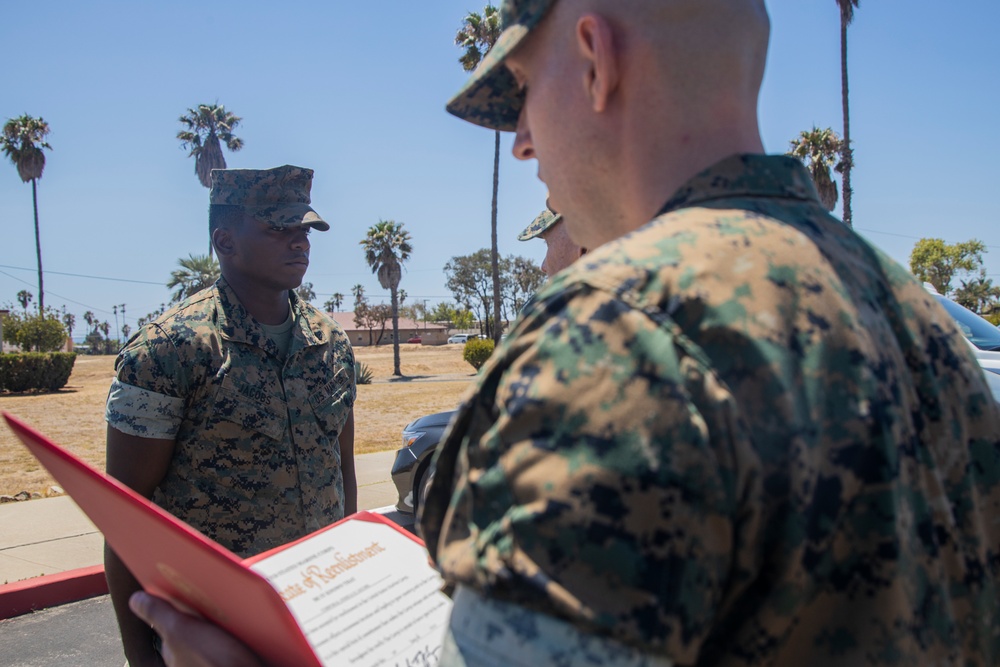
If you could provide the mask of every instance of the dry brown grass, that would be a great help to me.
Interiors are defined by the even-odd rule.
[[[354,351],[358,360],[368,365],[374,373],[374,384],[358,386],[358,400],[355,408],[356,426],[355,449],[358,454],[397,449],[401,443],[400,433],[408,422],[422,415],[455,408],[475,375],[471,367],[462,360],[462,347],[458,345],[435,347],[403,345],[401,349],[401,369],[405,379],[391,381],[393,360],[392,347],[358,348]],[[104,445],[106,425],[103,416],[108,387],[113,376],[114,356],[78,356],[67,386],[58,392],[38,395],[0,395],[0,409],[14,414],[99,469],[104,470]],[[0,494],[12,494],[22,491],[41,492],[54,483],[48,474],[6,428],[0,426]]]

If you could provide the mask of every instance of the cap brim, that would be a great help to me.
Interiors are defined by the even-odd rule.
[[[515,131],[524,98],[513,76],[504,64],[506,57],[518,47],[530,32],[530,28],[521,24],[516,24],[504,30],[495,44],[484,57],[467,82],[446,106],[448,112],[469,122],[491,129],[503,131]]]
[[[246,207],[245,210],[247,214],[264,223],[272,226],[286,228],[300,226],[310,226],[319,231],[326,231],[330,230],[330,225],[324,220],[309,205],[300,203],[287,203],[264,207]]]
[[[561,214],[556,213],[547,208],[527,227],[516,237],[520,241],[527,241],[535,238],[546,232],[558,222],[562,220]]]

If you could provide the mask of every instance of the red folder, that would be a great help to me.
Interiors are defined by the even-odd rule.
[[[208,618],[241,640],[271,665],[322,667],[319,661],[282,598],[267,579],[248,568],[240,558],[113,478],[98,471],[5,411],[2,416],[13,431],[103,533],[106,540],[147,591],[169,600],[180,609]],[[329,530],[346,521],[364,521],[381,523],[422,544],[419,539],[377,514],[361,512],[323,529]],[[256,562],[267,555],[262,554],[246,562]]]

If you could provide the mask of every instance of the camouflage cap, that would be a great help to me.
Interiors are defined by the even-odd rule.
[[[460,118],[487,128],[505,131],[515,131],[523,100],[523,96],[512,74],[504,65],[504,61],[543,19],[556,0],[504,0],[501,7],[501,25],[505,28],[495,44],[484,57],[465,85],[446,105],[447,111]]]
[[[562,216],[547,206],[533,221],[516,237],[520,241],[525,241],[530,240],[539,236],[548,230],[558,222],[562,220]]]
[[[302,225],[309,225],[320,231],[327,231],[331,227],[309,206],[313,170],[295,166],[286,165],[263,170],[243,169],[215,169],[211,171],[212,181],[210,204],[233,205],[243,207],[246,213],[254,218],[271,226],[284,228]]]

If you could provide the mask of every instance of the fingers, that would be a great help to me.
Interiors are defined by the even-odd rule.
[[[134,614],[152,627],[161,636],[170,634],[170,630],[176,625],[176,616],[180,614],[174,607],[167,602],[139,590],[129,598],[129,606]]]
[[[163,641],[162,656],[165,663],[171,667],[263,667],[263,663],[243,644],[220,628],[210,622],[180,612],[168,602],[141,591],[130,596],[129,605],[134,614],[150,625]]]

